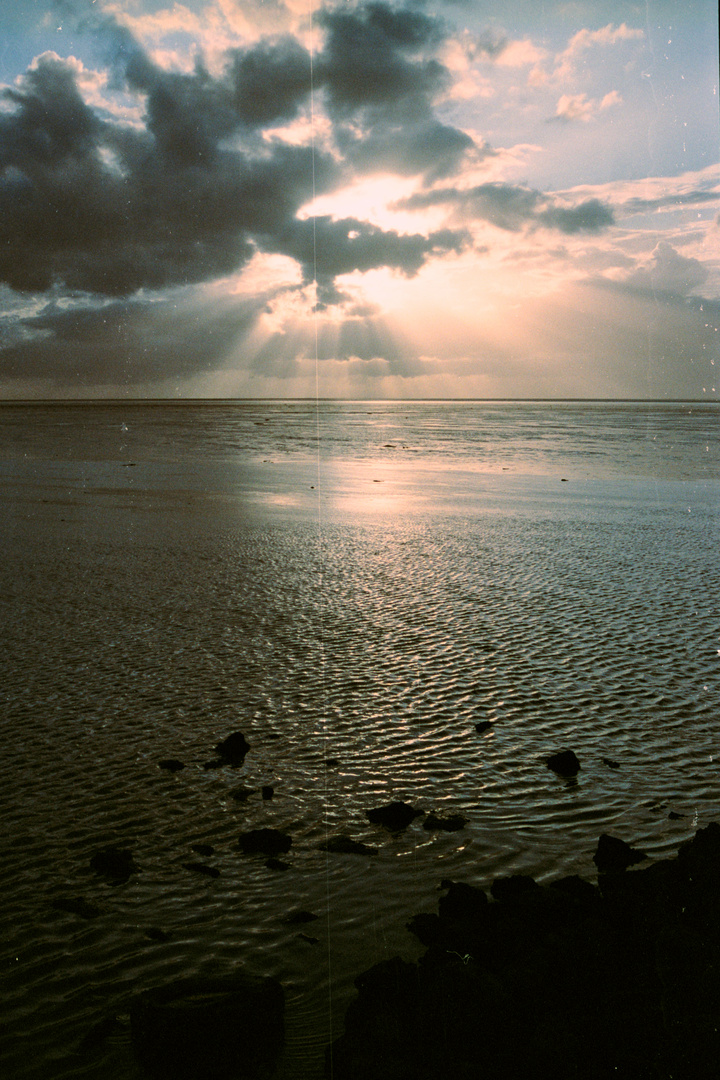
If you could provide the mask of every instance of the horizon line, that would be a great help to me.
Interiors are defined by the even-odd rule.
[[[566,404],[570,403],[639,404],[720,404],[720,397],[704,398],[578,397],[516,397],[376,398],[298,397],[176,397],[170,398],[146,397],[9,398],[0,400],[0,406],[31,405],[109,404],[113,405],[128,404],[165,405],[212,404],[297,403],[301,402],[350,404],[401,404],[406,405],[436,403],[549,403]]]

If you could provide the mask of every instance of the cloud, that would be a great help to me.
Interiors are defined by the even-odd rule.
[[[622,103],[622,96],[614,90],[609,92],[601,99],[588,99],[586,94],[568,95],[562,95],[558,102],[554,119],[566,121],[579,120],[587,122],[595,118],[600,113],[611,107]]]
[[[354,173],[380,170],[433,179],[450,174],[474,144],[470,136],[435,119],[430,103],[446,74],[441,63],[424,55],[442,40],[437,21],[417,11],[372,2],[351,10],[329,10],[319,16],[326,38],[316,59],[315,84],[335,121],[333,149],[262,140],[263,129],[295,120],[308,103],[311,88],[309,52],[290,35],[257,41],[247,48],[230,50],[221,73],[212,77],[199,60],[191,72],[166,71],[155,64],[128,30],[106,14],[90,15],[86,23],[101,40],[115,91],[143,101],[143,125],[135,126],[96,111],[83,97],[76,83],[81,65],[48,52],[14,86],[3,91],[6,108],[0,115],[0,279],[16,290],[47,291],[56,287],[121,298],[143,290],[207,281],[240,270],[258,249],[287,254],[300,259],[307,280],[310,265],[305,225],[295,219],[300,207]],[[355,222],[358,241],[350,244],[338,226],[320,222],[324,249],[319,270],[328,289],[333,273],[383,264],[413,273],[428,254],[457,248],[463,237],[404,238]]]
[[[327,111],[333,122],[336,143],[345,160],[357,170],[365,172],[395,171],[403,175],[423,174],[427,183],[453,173],[475,146],[469,134],[439,121],[433,111],[434,100],[451,85],[448,68],[436,57],[445,41],[440,21],[410,7],[393,7],[381,2],[371,2],[353,9],[336,8],[320,12],[318,21],[325,31],[325,39],[314,65],[315,85],[323,92]]]
[[[202,303],[174,298],[148,304],[141,299],[116,300],[65,309],[52,302],[36,315],[23,319],[20,326],[24,333],[0,353],[0,377],[13,380],[53,379],[57,382],[97,385],[132,383],[147,379],[178,379],[215,370],[236,343],[250,333],[258,315],[256,301],[233,298],[214,310],[212,324],[205,318]]]
[[[428,192],[419,192],[395,203],[396,209],[411,210],[426,209],[433,206],[447,206],[464,219],[484,220],[504,230],[518,231],[526,227],[545,227],[569,234],[586,231],[596,232],[611,225],[614,219],[611,209],[597,199],[586,200],[574,206],[564,205],[533,189],[496,182],[478,185],[470,189],[438,188]]]
[[[706,203],[718,203],[718,193],[714,191],[694,190],[685,192],[678,192],[674,191],[652,198],[632,197],[620,205],[618,209],[629,214],[644,213],[661,210],[669,210]]]
[[[428,256],[459,252],[469,241],[469,235],[463,231],[445,229],[425,236],[420,234],[407,235],[384,229],[353,218],[337,220],[325,216],[311,219],[293,220],[277,238],[277,251],[295,257],[304,269],[305,282],[317,278],[321,302],[336,302],[341,295],[333,286],[335,277],[357,271],[361,273],[381,267],[396,269],[407,276],[413,276],[419,271]]]
[[[680,255],[668,241],[660,241],[653,251],[649,260],[624,278],[622,283],[625,288],[633,291],[661,297],[685,297],[706,280],[708,271],[699,260]]]
[[[575,76],[580,66],[586,62],[586,54],[591,50],[598,48],[606,48],[627,42],[644,40],[645,34],[643,30],[628,27],[624,22],[617,27],[611,23],[597,30],[583,28],[571,37],[565,50],[556,57],[553,78],[559,81],[569,79]]]
[[[428,46],[439,46],[442,40],[438,22],[421,12],[407,8],[394,8],[382,2],[371,2],[352,10],[337,8],[319,12],[318,21],[325,30],[326,38],[315,68],[319,82],[326,87],[330,113],[340,118],[367,109],[396,117],[427,110],[431,98],[447,81],[447,70],[437,59],[422,55]]]

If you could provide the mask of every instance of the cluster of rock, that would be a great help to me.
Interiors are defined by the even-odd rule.
[[[439,1077],[461,1077],[466,1080],[715,1080],[720,1071],[720,827],[713,823],[681,847],[677,858],[657,861],[643,869],[625,870],[646,856],[613,837],[602,837],[595,856],[599,872],[599,886],[572,876],[543,887],[527,876],[500,878],[492,884],[490,901],[484,891],[462,883],[443,881],[438,914],[415,915],[409,926],[427,948],[417,965],[397,958],[380,963],[355,979],[360,994],[347,1011],[344,1034],[328,1049],[328,1075],[339,1080],[435,1080]]]

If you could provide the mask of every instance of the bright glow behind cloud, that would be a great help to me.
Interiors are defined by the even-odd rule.
[[[44,38],[33,65],[8,79],[0,107],[0,278],[9,299],[0,329],[0,390],[20,396],[38,386],[64,392],[190,393],[313,394],[317,358],[323,395],[534,395],[707,396],[720,312],[716,12],[708,1],[670,31],[657,16],[633,24],[625,6],[607,1],[585,25],[569,24],[567,9],[545,4],[542,27],[511,3],[485,22],[477,10],[441,3],[436,16],[423,6],[386,0],[328,3],[195,0],[169,6],[78,1],[76,23],[68,15],[49,50]]]

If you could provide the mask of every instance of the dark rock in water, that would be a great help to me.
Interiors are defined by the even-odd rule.
[[[263,800],[269,800],[273,798],[274,794],[274,788],[270,785],[265,785],[261,787],[261,792]]]
[[[233,765],[237,765],[241,764],[250,748],[250,746],[241,732],[235,732],[220,742],[214,747],[215,751],[224,762]]]
[[[599,893],[597,888],[589,882],[581,878],[577,875],[570,875],[551,882],[549,887],[567,896],[580,902],[592,903],[599,899]]]
[[[561,776],[569,777],[575,776],[581,767],[578,758],[572,750],[567,750],[555,754],[545,759],[546,766]]]
[[[195,852],[205,857],[210,857],[216,852],[212,845],[201,843],[191,845],[191,849]]]
[[[439,915],[428,913],[420,913],[413,916],[406,924],[406,928],[425,946],[437,946],[443,937],[443,927]]]
[[[89,920],[96,918],[101,914],[101,909],[91,903],[80,897],[54,899],[52,906],[55,909],[79,916],[80,917]]]
[[[489,730],[493,728],[493,723],[490,721],[483,721],[475,724],[475,728],[476,732],[480,734]]]
[[[183,868],[193,872],[199,873],[215,879],[220,876],[220,871],[216,868],[200,862],[182,863]]]
[[[158,762],[158,767],[173,773],[177,772],[185,768],[185,764],[181,761],[177,759],[163,759]]]
[[[285,871],[290,869],[290,864],[287,863],[275,857],[271,857],[266,861],[265,866],[269,869],[279,871]]]
[[[378,855],[378,849],[355,840],[343,834],[329,839],[318,844],[319,849],[330,853],[341,854]]]
[[[112,845],[95,852],[91,858],[90,863],[91,869],[102,875],[111,884],[124,884],[134,872],[138,869],[129,850],[120,849]]]
[[[682,844],[678,853],[678,860],[683,872],[695,883],[699,886],[705,886],[720,887],[720,825],[714,822],[703,829],[698,830],[693,838]]]
[[[250,1080],[271,1075],[277,1060],[284,1033],[284,997],[282,987],[273,979],[240,974],[231,978],[189,978],[142,993],[134,1001],[130,1009],[132,1045],[137,1060],[151,1077],[161,1080],[233,1080],[240,1077]]]
[[[430,812],[423,823],[423,828],[430,831],[457,831],[465,827],[466,820],[463,816],[458,814],[444,817],[431,813]]]
[[[506,903],[521,903],[543,894],[542,888],[531,876],[518,874],[495,879],[491,886],[491,893],[494,899]]]
[[[237,801],[243,802],[247,800],[249,796],[253,794],[256,789],[250,788],[244,785],[240,785],[230,792],[231,797]]]
[[[311,912],[300,909],[290,913],[284,921],[291,925],[298,924],[303,924],[317,920],[319,916]]]
[[[644,860],[648,857],[641,851],[632,847],[620,839],[607,834],[601,834],[593,860],[601,873],[618,872],[623,871],[628,867]]]
[[[289,851],[292,845],[292,838],[279,830],[268,828],[260,828],[241,834],[239,838],[239,846],[244,853],[259,853],[269,855],[277,855]]]
[[[602,759],[603,764],[610,768],[614,769],[618,769],[620,766],[618,762],[610,758],[604,757]]]
[[[672,811],[670,811],[668,815],[668,820],[678,820],[682,819],[685,815]]]
[[[160,943],[166,942],[170,939],[170,935],[165,931],[157,927],[151,927],[145,930],[145,936],[150,940]]]
[[[439,900],[439,914],[442,919],[465,921],[471,921],[481,916],[488,904],[487,894],[482,890],[462,882],[450,882],[447,894]]]
[[[417,809],[402,801],[396,801],[381,807],[366,811],[366,816],[371,823],[382,825],[389,830],[395,833],[404,829],[417,817],[424,812]]]
[[[571,876],[545,887],[519,875],[497,880],[492,892],[501,902],[489,903],[484,892],[447,879],[448,896],[440,898],[439,914],[416,914],[408,925],[427,949],[415,965],[394,957],[355,979],[359,993],[346,1010],[344,1032],[327,1051],[327,1076],[336,1080],[564,1080],[670,1080],[717,1080],[720,1055],[720,922],[720,826],[713,823],[680,848],[677,858],[658,861],[629,873],[601,873],[598,887]],[[636,860],[640,853],[615,847],[612,837],[597,846]]]
[[[335,767],[339,765],[339,759],[335,758],[328,758],[324,760],[325,767]]]
[[[301,933],[296,936],[310,944],[317,944],[319,941],[319,939],[313,936]]]

